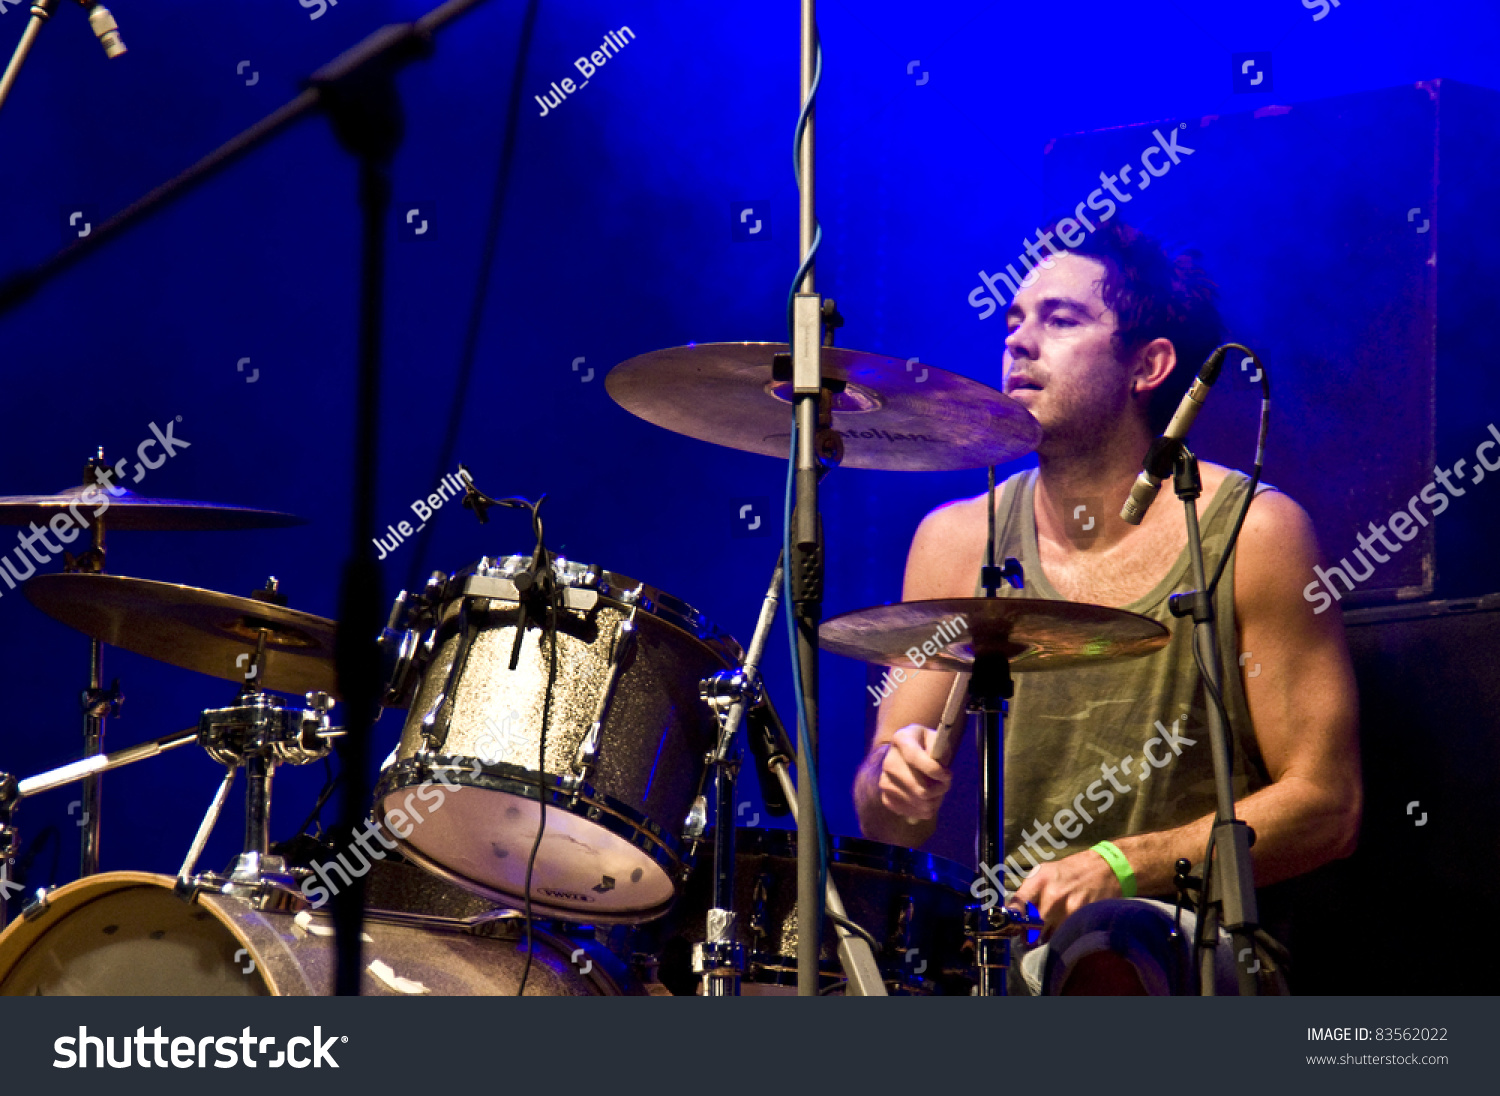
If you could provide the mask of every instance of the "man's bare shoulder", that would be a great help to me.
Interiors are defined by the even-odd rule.
[[[1255,604],[1267,609],[1274,605],[1282,612],[1297,610],[1296,616],[1308,608],[1299,591],[1313,576],[1313,569],[1320,559],[1318,540],[1312,520],[1304,508],[1280,489],[1271,488],[1259,491],[1251,504],[1236,546],[1236,601],[1243,609]]]
[[[907,564],[905,594],[906,599],[972,596],[987,533],[986,507],[987,495],[982,493],[976,497],[951,501],[934,509],[923,518],[913,538]]]

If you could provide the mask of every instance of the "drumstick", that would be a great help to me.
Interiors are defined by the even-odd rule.
[[[941,765],[948,768],[957,750],[957,746],[963,732],[963,717],[971,672],[959,672],[955,676],[936,731],[929,755]],[[920,820],[907,817],[908,824],[917,825]]]
[[[936,735],[929,753],[932,758],[945,767],[949,766],[957,750],[957,746],[963,732],[963,718],[971,672],[960,672],[955,675],[938,727]]]

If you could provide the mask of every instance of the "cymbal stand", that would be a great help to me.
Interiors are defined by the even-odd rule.
[[[779,603],[785,554],[779,554],[751,641],[742,665],[733,670],[720,671],[700,682],[700,695],[718,715],[719,737],[707,760],[713,784],[715,805],[712,894],[704,942],[693,947],[693,970],[701,976],[704,997],[738,996],[745,965],[744,946],[738,939],[734,899],[737,818],[735,787],[741,763],[742,748],[736,737],[747,709],[763,702],[759,667]],[[701,818],[703,805],[701,795],[692,813]]]
[[[1004,853],[1004,721],[1014,689],[1008,661],[1004,655],[976,653],[969,683],[969,712],[982,720],[978,737],[980,793],[979,863],[1003,871]],[[978,978],[977,996],[1006,996],[1011,937],[1043,924],[1024,913],[1008,908],[1004,894],[989,908],[975,906],[966,908],[966,933],[972,945]],[[1003,567],[997,565],[995,468],[988,470],[988,528],[985,559],[981,568],[981,585],[987,598],[996,598],[1002,581],[1023,589],[1025,580],[1017,561],[1008,558]]]
[[[814,108],[818,47],[814,0],[800,0],[800,79],[801,123],[798,145],[799,216],[799,256],[802,276],[793,304],[791,343],[795,436],[795,504],[787,565],[791,578],[791,600],[795,621],[797,666],[801,683],[800,709],[805,728],[807,757],[801,758],[800,817],[817,825],[815,782],[818,769],[818,635],[823,599],[823,544],[818,499],[819,460],[817,450],[821,406],[827,403],[821,372],[822,302],[815,290],[815,256],[818,234],[815,210]],[[819,993],[820,947],[824,897],[820,886],[819,843],[804,836],[798,843],[797,887],[800,930],[797,951],[799,996],[815,996]]]
[[[103,753],[106,718],[118,715],[124,699],[117,680],[106,690],[103,683],[103,642],[97,638],[90,638],[89,686],[81,697],[83,709],[83,753],[87,758]],[[97,775],[92,773],[83,779],[81,790],[81,818],[80,878],[98,873],[102,832],[102,783]],[[69,561],[69,571],[100,574],[106,573],[105,518],[101,514],[91,521],[91,549],[78,559]],[[110,490],[113,472],[105,462],[102,446],[84,467],[84,487],[99,485],[102,490]]]

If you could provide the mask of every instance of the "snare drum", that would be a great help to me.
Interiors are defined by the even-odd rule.
[[[44,904],[0,933],[0,996],[319,996],[332,994],[336,961],[334,929],[326,913],[265,913],[238,899],[202,892],[190,903],[174,893],[174,878],[139,872],[112,872],[87,877],[50,892]],[[368,911],[364,924],[362,994],[368,996],[515,995],[525,960],[522,929],[515,918],[473,924],[463,931],[432,927],[436,919]],[[536,949],[527,984],[527,996],[608,996],[643,993],[643,989],[609,953],[591,941],[573,940],[536,925],[533,938]]]
[[[830,875],[836,884],[850,920],[871,934],[879,948],[875,957],[891,994],[967,994],[971,983],[964,954],[964,913],[971,876],[955,863],[922,852],[863,839],[836,837],[830,839]],[[737,832],[734,911],[747,962],[741,992],[746,996],[794,993],[797,980],[797,832],[792,830],[742,829]],[[667,919],[635,930],[627,949],[654,958],[659,981],[676,994],[697,993],[698,977],[690,970],[692,946],[706,938],[706,916],[712,900],[711,871],[696,872],[682,900]],[[844,977],[832,921],[825,921],[821,941],[821,993],[841,993]]]
[[[741,648],[689,606],[650,586],[597,568],[556,559],[553,572],[566,606],[557,613],[556,663],[547,728],[542,729],[553,650],[544,635],[545,606],[523,606],[516,580],[529,564],[528,556],[482,561],[430,587],[426,596],[397,612],[408,614],[387,701],[410,707],[400,741],[375,790],[377,812],[410,859],[476,893],[518,905],[524,899],[527,864],[538,829],[542,788],[548,808],[529,893],[539,916],[594,923],[634,923],[663,915],[676,898],[685,869],[684,826],[705,779],[705,759],[718,735],[714,713],[699,697],[699,681],[738,662]]]

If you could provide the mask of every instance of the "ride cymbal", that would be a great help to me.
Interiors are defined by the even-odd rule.
[[[983,384],[928,365],[840,347],[822,349],[822,375],[832,394],[832,425],[845,444],[842,467],[907,471],[949,471],[1003,464],[1034,451],[1041,438],[1041,427],[1022,404]],[[642,354],[614,367],[606,377],[606,390],[628,412],[673,432],[739,450],[785,458],[789,448],[792,390],[791,376],[773,372],[775,356],[789,352],[785,343],[740,342],[696,344]]]

